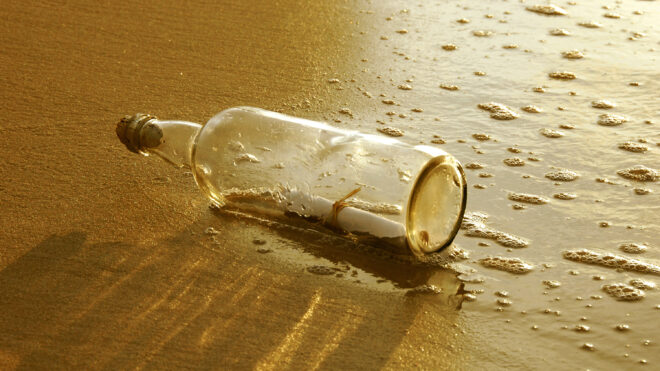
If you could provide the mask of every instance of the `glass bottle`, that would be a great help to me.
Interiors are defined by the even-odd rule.
[[[199,187],[217,206],[278,218],[303,218],[378,246],[388,247],[398,253],[428,254],[439,251],[451,244],[461,224],[466,203],[467,191],[465,176],[460,163],[443,150],[431,146],[407,144],[396,139],[335,128],[326,124],[251,107],[237,107],[224,110],[213,117],[204,125],[182,121],[160,120],[150,115],[140,114],[125,117],[117,124],[117,135],[130,151],[146,155],[155,154],[176,166],[190,168]]]

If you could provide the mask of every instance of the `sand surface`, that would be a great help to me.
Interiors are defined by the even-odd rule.
[[[0,10],[0,101],[0,227],[0,369],[196,369],[633,369],[660,365],[660,293],[650,284],[660,280],[652,269],[660,264],[660,203],[657,173],[633,170],[639,165],[660,171],[660,77],[658,55],[660,6],[657,1],[557,2],[566,15],[547,15],[525,9],[536,4],[511,1],[457,2],[338,1],[312,2],[286,0],[194,3],[144,1],[126,2],[51,1],[34,4],[8,0]],[[402,140],[440,146],[464,163],[480,163],[481,169],[468,170],[468,213],[481,212],[454,242],[470,256],[455,260],[450,269],[414,266],[312,231],[212,211],[190,175],[159,160],[130,154],[117,139],[113,129],[120,116],[141,112],[202,123],[222,109],[242,105],[252,105],[376,134],[386,125],[403,133]],[[523,275],[500,269],[493,258],[534,266]],[[484,227],[527,241],[519,248],[508,239],[483,239]],[[623,295],[618,284],[629,285],[638,296]],[[442,289],[441,294],[422,289],[426,283]],[[492,101],[506,109],[479,109]],[[618,256],[604,261],[583,256]],[[563,253],[587,248],[586,254]]]

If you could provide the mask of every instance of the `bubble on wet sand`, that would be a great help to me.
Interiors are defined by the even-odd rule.
[[[498,298],[500,299],[496,299],[496,303],[501,306],[503,307],[507,307],[512,305],[514,303],[510,300],[505,298]]]
[[[331,84],[336,84],[340,82],[340,80],[336,78],[332,78],[326,81]]]
[[[607,126],[617,126],[623,124],[623,123],[628,121],[628,120],[625,116],[617,115],[616,115],[612,113],[603,113],[602,115],[598,116],[598,125]]]
[[[248,162],[253,163],[260,163],[261,161],[255,156],[251,154],[247,153],[241,153],[234,158],[234,163]]]
[[[394,105],[397,103],[394,100],[390,99],[386,99],[382,100],[382,103],[388,105]]]
[[[636,41],[646,36],[646,34],[639,32],[631,32],[631,36],[628,37],[628,39],[632,41]]]
[[[482,71],[476,71],[472,73],[476,76],[486,76],[486,72]]]
[[[630,285],[638,289],[648,291],[648,290],[652,290],[656,288],[656,286],[655,282],[651,281],[643,280],[644,279],[634,278],[636,279],[631,279],[629,282]]]
[[[472,170],[481,169],[485,168],[484,167],[484,165],[480,163],[476,162],[470,162],[465,165],[465,168]]]
[[[507,150],[508,151],[512,153],[519,153],[523,152],[518,148],[514,147],[508,147]]]
[[[318,265],[314,265],[306,268],[306,270],[310,273],[318,275],[331,275],[335,274],[337,270],[334,269],[326,266]]]
[[[629,325],[625,324],[619,324],[615,326],[615,329],[622,332],[629,331],[630,329]]]
[[[489,37],[493,35],[493,32],[488,30],[476,30],[472,32],[474,36],[479,37]]]
[[[576,194],[562,192],[560,193],[553,194],[553,197],[557,199],[564,200],[572,200],[578,197],[577,196]]]
[[[613,284],[602,285],[602,290],[617,300],[624,301],[635,301],[643,299],[645,295],[643,291],[630,286],[623,283],[613,283]]]
[[[576,49],[572,49],[574,50],[565,51],[561,53],[564,58],[569,59],[580,59],[584,58],[584,54],[578,50]]]
[[[402,85],[398,85],[398,89],[403,90],[412,90],[412,86],[408,84],[400,84]]]
[[[475,184],[472,186],[476,189],[486,189],[487,187],[486,185],[482,184]]]
[[[557,130],[546,128],[542,128],[539,132],[545,137],[554,139],[563,137],[565,134],[562,132]]]
[[[344,114],[353,117],[353,115],[352,111],[348,108],[344,107],[346,108],[341,108],[338,112],[342,114]]]
[[[515,248],[523,248],[529,245],[528,241],[520,237],[493,229],[485,225],[485,221],[488,217],[487,214],[479,212],[465,213],[463,221],[460,228],[466,230],[465,235],[471,237],[479,237],[494,240],[499,244],[506,247]]]
[[[485,282],[485,278],[483,276],[479,275],[472,275],[462,274],[457,277],[461,282],[476,284],[480,284]]]
[[[620,184],[615,182],[614,182],[606,178],[599,177],[595,179],[597,182],[602,183],[614,185]]]
[[[660,266],[640,260],[608,253],[600,253],[586,249],[581,249],[565,251],[561,254],[565,259],[587,264],[591,264],[620,269],[626,271],[633,271],[652,274],[660,275]]]
[[[518,258],[513,258],[501,257],[498,256],[494,257],[488,257],[478,260],[483,266],[500,270],[516,274],[522,274],[527,273],[533,270],[534,266],[531,264],[525,262]]]
[[[508,166],[515,167],[524,166],[525,164],[524,160],[521,159],[516,157],[512,157],[514,158],[507,158],[503,160],[503,163]]]
[[[408,32],[408,30],[406,29],[401,29],[394,31],[400,34],[407,34]]]
[[[618,148],[631,152],[640,153],[645,152],[649,150],[649,147],[646,146],[640,143],[628,141],[629,142],[625,142],[618,144]]]
[[[560,169],[562,170],[559,170],[547,173],[545,175],[546,178],[556,181],[573,181],[577,179],[580,175],[576,172],[570,170],[564,169]]]
[[[634,193],[638,195],[646,195],[652,193],[652,191],[651,189],[641,188],[634,188]]]
[[[544,111],[539,107],[534,105],[528,105],[521,108],[521,110],[522,110],[529,113],[540,113]]]
[[[440,84],[439,87],[445,90],[454,91],[456,91],[460,89],[457,85],[447,84]]]
[[[617,13],[612,12],[608,12],[604,14],[603,13],[603,17],[609,18],[612,19],[620,19],[621,17],[621,15]]]
[[[461,18],[455,21],[462,24],[466,24],[470,22],[470,20],[466,18]]]
[[[466,250],[457,246],[458,245],[453,245],[448,249],[447,250],[447,254],[446,258],[447,258],[451,261],[456,261],[467,260],[469,257],[469,252]]]
[[[627,179],[644,182],[653,182],[657,181],[660,176],[660,172],[654,169],[646,167],[642,165],[638,165],[630,168],[617,171],[617,174],[622,177]]]
[[[478,104],[478,108],[488,111],[491,113],[490,117],[494,119],[501,120],[512,120],[518,118],[519,114],[515,112],[510,108],[502,104],[494,102],[484,103]]]
[[[557,288],[561,286],[561,284],[559,281],[553,280],[544,280],[542,283],[548,288]]]
[[[590,327],[586,325],[577,325],[574,327],[574,331],[579,332],[588,332],[590,331]]]
[[[555,36],[568,36],[571,34],[568,30],[560,28],[556,28],[549,31],[550,35]]]
[[[531,5],[526,7],[526,10],[537,13],[547,15],[566,15],[567,11],[560,7],[556,5],[552,4],[544,4],[542,5]]]
[[[578,23],[579,26],[587,28],[599,28],[603,27],[603,25],[595,21],[584,21]]]
[[[544,88],[539,86],[540,87],[535,87],[531,90],[534,92],[539,93],[544,93],[545,91],[545,89]]]
[[[615,107],[617,105],[613,102],[608,100],[600,99],[601,100],[596,100],[591,102],[592,107],[602,109],[610,109]]]
[[[472,134],[472,137],[477,140],[480,141],[486,141],[491,139],[491,136],[487,134],[483,133],[474,133],[476,134]]]
[[[451,43],[446,44],[442,45],[442,49],[448,51],[454,51],[458,49],[458,48],[455,44]]]
[[[531,194],[521,193],[514,193],[512,192],[508,194],[508,199],[513,201],[526,203],[531,204],[540,205],[548,203],[550,201],[546,198],[541,196]]]
[[[501,47],[504,49],[517,49],[518,47],[518,45],[516,44],[506,44]]]
[[[399,137],[404,135],[403,131],[399,129],[391,127],[381,127],[377,128],[378,131],[389,136],[395,137]]]
[[[566,71],[557,71],[553,72],[550,72],[548,75],[550,78],[562,80],[571,80],[576,79],[576,75],[574,73]]]
[[[595,346],[591,343],[584,343],[582,346],[582,348],[589,351],[593,351],[595,350]]]

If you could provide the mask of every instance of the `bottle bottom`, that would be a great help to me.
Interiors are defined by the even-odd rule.
[[[462,221],[467,199],[467,186],[464,172],[460,164],[452,156],[439,156],[430,160],[424,167],[416,180],[408,202],[406,221],[406,231],[407,243],[414,254],[421,255],[439,251],[450,245],[458,232]]]

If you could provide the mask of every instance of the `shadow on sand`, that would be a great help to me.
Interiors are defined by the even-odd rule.
[[[275,232],[236,217],[209,214],[206,219],[171,239],[142,247],[119,242],[87,243],[85,233],[76,232],[61,236],[50,236],[0,273],[0,369],[116,369],[135,368],[178,369],[184,368],[209,369],[354,368],[381,368],[400,344],[422,307],[444,311],[448,325],[457,314],[456,307],[435,296],[403,294],[403,290],[384,292],[335,278],[311,275],[299,267],[283,267],[271,258],[240,247],[249,245],[254,235],[266,233],[271,240],[295,239],[298,234],[285,229]],[[341,247],[319,248],[325,241],[306,238],[302,254],[312,253],[331,261],[340,261],[394,282],[401,287],[411,287],[438,274],[446,285],[445,297],[457,296],[462,287],[453,273],[429,268],[403,266],[396,262],[363,257],[359,251],[341,254]],[[209,223],[218,224],[221,233],[232,232],[230,241],[212,242],[201,232]]]

